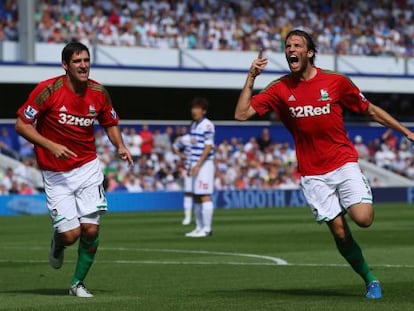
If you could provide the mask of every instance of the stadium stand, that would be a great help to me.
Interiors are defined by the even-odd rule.
[[[377,1],[339,0],[292,1],[260,0],[253,1],[243,0],[200,0],[196,1],[184,0],[175,1],[159,0],[121,0],[117,1],[99,0],[42,0],[36,2],[36,36],[38,41],[59,43],[75,40],[91,45],[96,43],[108,45],[150,47],[164,49],[170,48],[220,50],[257,50],[262,47],[275,51],[281,51],[283,47],[283,38],[291,28],[300,28],[309,31],[317,40],[320,53],[331,54],[414,56],[414,0],[388,0]],[[2,0],[0,4],[0,40],[18,41],[18,23],[17,0]]]
[[[96,146],[99,157],[103,165],[106,178],[105,185],[109,192],[127,191],[131,192],[154,191],[174,191],[183,190],[182,177],[185,172],[181,158],[172,152],[171,145],[178,136],[187,131],[185,127],[167,127],[162,131],[156,128],[151,131],[152,141],[150,145],[150,153],[142,152],[142,128],[131,127],[122,127],[122,135],[127,145],[133,152],[135,164],[132,170],[123,162],[118,160],[111,144],[102,130],[96,131]],[[267,128],[263,128],[263,132],[256,137],[252,137],[246,141],[235,137],[229,137],[216,144],[216,167],[215,186],[216,190],[251,189],[294,189],[299,188],[299,176],[297,172],[295,150],[286,142],[278,142],[269,135]],[[368,163],[375,164],[375,167],[365,165],[373,174],[369,174],[371,185],[377,187],[386,185],[386,178],[393,178],[384,169],[391,173],[395,173],[410,179],[414,181],[414,168],[413,145],[404,138],[398,139],[391,131],[387,131],[381,136],[365,143],[360,135],[355,137],[355,145],[361,159]],[[12,150],[23,160],[19,162],[14,159],[13,168],[3,167],[0,171],[0,194],[14,193],[29,194],[41,190],[38,183],[39,178],[25,178],[28,169],[32,170],[36,165],[32,153],[21,155],[21,151],[26,152],[29,147],[22,142],[19,150]],[[6,160],[0,160],[4,164]],[[383,176],[379,178],[374,176]]]

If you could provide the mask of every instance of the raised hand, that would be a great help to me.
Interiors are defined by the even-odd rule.
[[[268,59],[264,58],[263,57],[263,49],[260,49],[258,56],[258,58],[254,60],[251,66],[249,71],[249,75],[254,78],[261,74],[265,68],[268,63]]]

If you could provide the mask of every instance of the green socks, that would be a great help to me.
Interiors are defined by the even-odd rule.
[[[358,273],[368,285],[369,281],[370,282],[379,280],[373,275],[362,253],[361,249],[357,243],[353,238],[351,234],[343,240],[341,239],[335,239],[336,244],[338,249],[340,253],[346,260],[351,266],[357,274]]]
[[[82,282],[85,278],[94,260],[95,255],[99,244],[99,236],[94,237],[96,238],[90,240],[84,237],[80,238],[78,250],[78,258],[75,273],[70,284],[74,285],[80,281]]]

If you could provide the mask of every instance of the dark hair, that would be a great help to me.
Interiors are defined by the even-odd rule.
[[[314,65],[316,55],[317,51],[317,47],[311,35],[303,30],[296,29],[291,31],[287,34],[287,35],[285,39],[285,46],[287,41],[291,36],[300,36],[304,38],[306,42],[308,50],[310,50],[314,52],[314,54],[310,59],[311,66],[312,65]]]
[[[196,97],[198,98],[194,98],[191,103],[191,108],[195,107],[199,107],[206,111],[208,110],[208,108],[209,104],[207,99],[200,97]]]
[[[69,64],[72,56],[74,55],[72,54],[78,54],[82,52],[82,51],[86,51],[90,56],[90,53],[88,47],[83,44],[79,42],[71,42],[66,45],[62,51],[62,62]]]

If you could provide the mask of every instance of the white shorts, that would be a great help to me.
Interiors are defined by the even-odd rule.
[[[107,210],[107,203],[102,183],[104,178],[99,160],[96,159],[70,171],[66,172],[42,171],[43,175],[47,200],[47,205],[52,219],[53,227],[59,232],[65,232],[79,227],[81,223],[99,224],[100,214]]]
[[[200,169],[197,175],[193,179],[193,193],[196,195],[211,195],[213,194],[214,186],[214,164],[212,160],[208,160],[203,163],[203,164],[200,168]]]
[[[347,209],[356,204],[361,203],[373,203],[373,198],[371,189],[366,178],[362,173],[358,163],[348,163],[343,166],[327,174],[311,176],[303,176],[301,179],[301,185],[308,203],[315,217],[317,222],[329,222],[341,214],[346,213]]]
[[[184,192],[187,193],[192,193],[193,191],[193,178],[190,176],[189,175],[188,171],[185,171],[183,178],[184,178]]]

